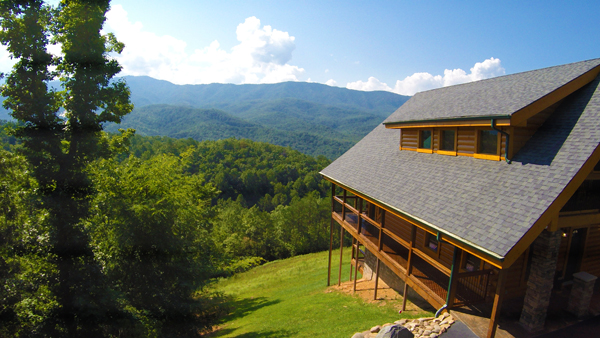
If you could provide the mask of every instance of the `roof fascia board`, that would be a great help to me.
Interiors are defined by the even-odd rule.
[[[600,161],[600,143],[592,154],[559,195],[534,224],[513,247],[507,254],[503,262],[503,268],[509,268],[514,262],[533,242],[541,233],[545,229],[549,226],[553,219],[558,216],[561,209],[568,201],[583,182],[590,174],[593,170],[594,166]]]
[[[445,119],[427,120],[416,120],[397,122],[390,122],[384,123],[385,127],[389,129],[412,128],[439,127],[489,127],[491,119],[498,121],[494,124],[497,126],[510,126],[510,115],[497,115],[495,116],[488,116],[466,117]]]
[[[438,232],[442,233],[442,239],[457,247],[486,261],[496,267],[502,269],[504,257],[500,256],[493,252],[458,237],[434,225],[391,206],[389,204],[382,202],[356,190],[351,188],[344,184],[320,172],[321,175],[327,180],[380,207],[390,212],[416,226],[424,230],[434,234]]]
[[[537,100],[530,104],[513,113],[510,119],[510,124],[513,126],[517,126],[525,122],[531,117],[563,99],[577,90],[589,83],[597,77],[600,72],[600,65],[598,65],[583,74]]]

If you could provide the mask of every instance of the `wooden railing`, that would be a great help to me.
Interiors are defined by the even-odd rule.
[[[493,271],[492,269],[486,269],[486,270],[458,273],[456,276],[456,296],[452,306],[463,306],[486,302],[489,287]]]

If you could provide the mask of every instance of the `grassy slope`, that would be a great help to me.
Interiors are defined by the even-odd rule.
[[[220,282],[216,285],[218,290],[234,297],[233,312],[226,318],[219,331],[215,332],[211,337],[236,337],[240,338],[261,337],[337,337],[350,338],[354,332],[363,331],[373,326],[400,319],[392,301],[382,306],[366,303],[361,299],[335,291],[329,293],[326,286],[327,276],[327,252],[321,252],[269,263]],[[349,272],[349,251],[345,250],[342,276],[348,278]],[[337,271],[339,255],[339,251],[334,251],[333,270]],[[428,313],[415,315],[419,317],[432,315]],[[333,272],[334,278],[337,282],[337,273]]]

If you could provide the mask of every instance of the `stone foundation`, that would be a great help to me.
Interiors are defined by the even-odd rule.
[[[531,253],[532,256],[530,274],[527,283],[527,289],[522,312],[520,319],[520,323],[530,332],[540,331],[544,328],[547,311],[549,305],[556,267],[561,237],[561,231],[549,232],[544,230],[533,243]]]

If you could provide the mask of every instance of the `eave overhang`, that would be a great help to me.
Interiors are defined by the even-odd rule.
[[[497,254],[487,249],[455,235],[447,231],[440,227],[430,223],[418,217],[396,208],[386,203],[354,189],[339,181],[321,172],[319,174],[328,181],[372,203],[430,233],[435,234],[439,232],[443,240],[468,252],[486,261],[492,265],[500,269],[505,268],[504,257]]]

